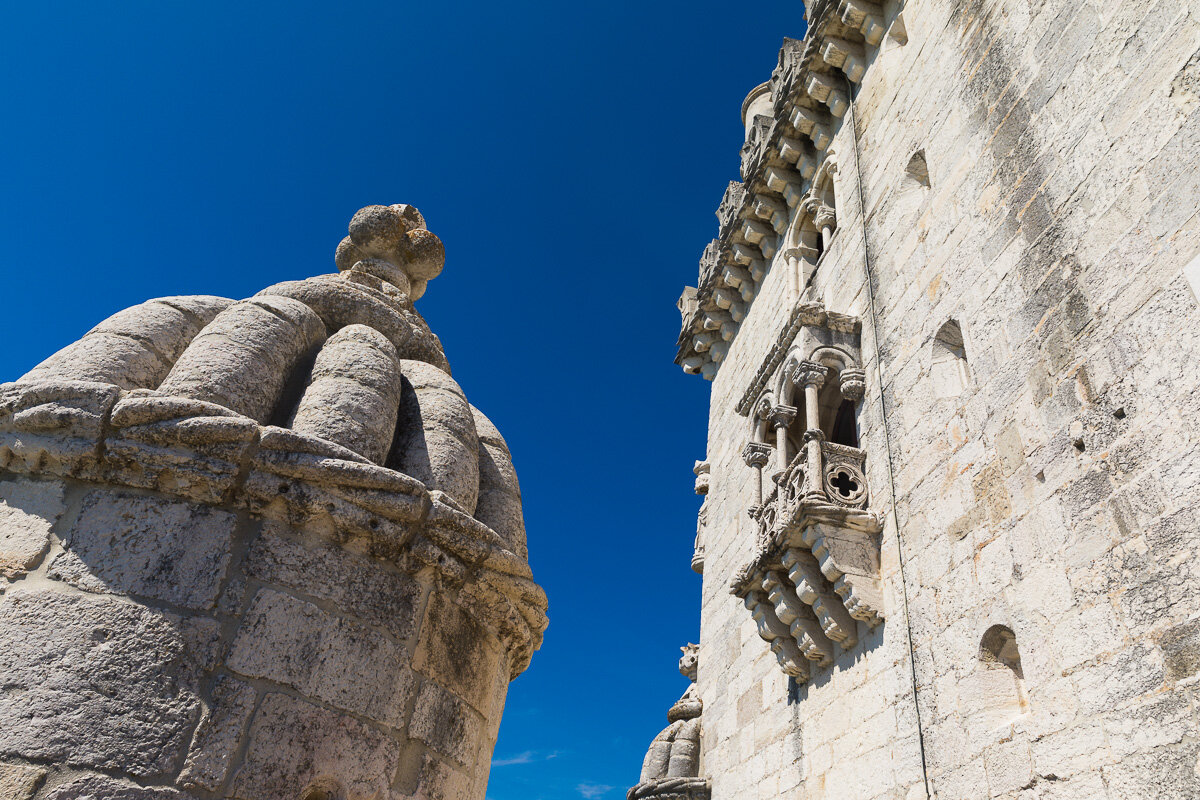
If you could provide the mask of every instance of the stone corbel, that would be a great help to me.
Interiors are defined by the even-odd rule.
[[[844,116],[849,107],[849,102],[845,93],[835,81],[828,75],[812,72],[807,75],[806,89],[812,97],[827,106],[834,117],[840,118]]]
[[[863,47],[859,44],[831,36],[824,39],[822,53],[823,60],[830,65],[841,69],[850,81],[854,83],[860,83],[865,73],[866,65],[865,55]]]
[[[742,219],[742,235],[747,241],[760,246],[765,239],[774,235],[773,229],[765,223],[756,219]]]
[[[751,276],[748,270],[743,267],[733,264],[729,264],[724,266],[722,274],[722,278],[727,285],[736,288],[742,287],[743,283],[751,281]]]
[[[809,137],[818,151],[825,152],[832,142],[832,132],[820,114],[812,109],[797,105],[792,112],[790,120],[795,128]]]
[[[857,29],[862,33],[866,42],[872,45],[877,45],[881,42],[886,30],[884,24],[882,9],[876,4],[867,0],[842,0],[838,9],[838,14],[847,26]]]
[[[768,597],[761,591],[749,591],[744,599],[744,604],[750,612],[757,626],[759,635],[770,647],[784,672],[800,682],[807,682],[811,676],[811,667],[809,661],[803,656],[791,635],[790,628],[779,619]]]
[[[824,632],[812,608],[797,597],[794,588],[789,586],[780,574],[774,571],[768,571],[763,579],[762,586],[774,606],[776,615],[780,621],[789,626],[790,633],[804,657],[820,666],[826,666],[832,662],[833,645]]]
[[[803,178],[801,174],[795,171],[780,167],[768,167],[764,174],[764,181],[769,189],[783,196],[788,207],[795,207],[802,196],[802,190]]]
[[[805,543],[817,559],[822,573],[833,585],[835,593],[840,597],[851,616],[875,627],[881,621],[883,608],[882,589],[879,578],[880,568],[880,546],[878,534],[823,522],[816,522],[803,528]]]
[[[754,199],[753,210],[757,217],[768,222],[776,234],[782,234],[786,228],[789,215],[787,206],[782,202],[766,195],[758,194]]]

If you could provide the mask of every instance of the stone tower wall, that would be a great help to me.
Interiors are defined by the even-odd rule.
[[[117,796],[136,798],[209,797],[294,798],[327,789],[330,797],[481,797],[504,702],[510,665],[504,647],[453,595],[434,591],[429,576],[413,576],[370,554],[367,542],[334,544],[319,526],[294,526],[231,508],[194,503],[153,492],[111,489],[83,483],[13,477],[0,483],[6,540],[20,540],[30,571],[11,585],[0,608],[0,669],[9,698],[0,707],[0,747],[9,759],[3,770],[11,785],[41,783],[50,763],[57,767],[37,797]]]
[[[1200,313],[1197,309],[1200,175],[1200,7],[1195,3],[913,1],[881,9],[886,30],[827,149],[835,163],[836,230],[803,298],[860,318],[866,389],[857,419],[873,510],[883,517],[879,570],[886,620],[873,630],[859,623],[859,642],[802,685],[788,679],[729,584],[755,549],[755,477],[742,458],[751,424],[738,407],[782,335],[799,295],[781,245],[713,379],[707,455],[711,476],[700,534],[704,569],[698,688],[704,704],[702,771],[711,777],[713,798],[925,797],[925,779],[936,797],[1184,797],[1200,795],[1195,769],[1198,717],[1192,684],[1200,664],[1200,579],[1192,567],[1200,541],[1194,507],[1200,496],[1200,400]],[[968,376],[960,389],[938,361],[935,337],[952,320],[962,332]],[[1002,664],[1013,652],[993,644],[1006,628],[1014,635],[1019,668]],[[920,152],[928,169],[927,187],[912,156]]]

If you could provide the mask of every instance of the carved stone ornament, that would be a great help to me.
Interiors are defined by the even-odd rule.
[[[782,405],[778,405],[773,408],[769,418],[772,427],[776,429],[783,428],[787,428],[792,422],[798,412],[797,407]]]
[[[696,477],[694,487],[695,493],[699,495],[704,495],[708,494],[710,486],[710,465],[708,461],[696,461],[693,470]]]
[[[840,374],[840,389],[841,393],[844,398],[856,401],[861,399],[865,393],[865,371],[858,368],[845,368]]]
[[[815,386],[819,388],[823,385],[829,373],[830,369],[818,363],[807,361],[801,361],[795,367],[793,373],[793,382],[802,387]]]
[[[813,436],[807,440],[820,442],[820,459],[810,465],[813,455],[806,446],[778,479],[776,489],[756,509],[755,519],[759,523],[754,557],[740,569],[731,585],[732,593],[741,598],[786,674],[802,682],[809,680],[813,669],[831,664],[838,648],[849,650],[859,639],[856,620],[873,627],[882,620],[879,543],[882,524],[877,515],[866,510],[868,500],[864,450],[823,441],[823,437]]]
[[[655,737],[645,757],[639,783],[627,791],[627,800],[709,800],[711,793],[710,780],[699,775],[703,704],[697,691],[698,645],[689,644],[681,648],[682,656],[679,662],[680,672],[691,681],[691,685],[667,713],[669,725]]]
[[[765,466],[769,462],[772,449],[769,445],[758,442],[749,442],[745,447],[742,453],[742,457],[747,466],[756,469],[760,469]]]

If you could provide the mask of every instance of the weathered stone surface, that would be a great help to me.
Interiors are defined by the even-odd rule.
[[[1161,637],[1160,644],[1164,653],[1165,666],[1168,680],[1180,680],[1193,676],[1200,671],[1200,620],[1194,620],[1169,630]]]
[[[704,700],[702,761],[716,798],[839,797],[878,800],[925,798],[1068,799],[1194,796],[1197,653],[1200,470],[1194,432],[1200,427],[1200,308],[1196,303],[1198,112],[1191,86],[1200,44],[1196,15],[1171,3],[1114,6],[1011,0],[864,2],[809,3],[805,41],[786,41],[742,151],[744,175],[721,202],[718,239],[706,250],[696,291],[686,293],[676,363],[711,381],[705,460],[712,474],[704,507],[700,694]],[[777,591],[758,642],[752,621],[726,594],[735,575],[747,591],[776,564],[777,546],[802,529],[795,506],[831,500],[834,479],[883,523],[876,542],[835,535],[806,541],[839,599],[860,612],[856,640],[797,686],[775,666],[771,647],[813,639],[792,599],[809,603],[830,640],[835,632],[819,592]],[[789,365],[806,361],[840,375],[810,393]],[[831,475],[831,445],[854,442],[865,457]],[[989,649],[995,629],[1008,631],[1004,645]],[[836,315],[861,319],[861,327],[830,322]]]
[[[413,683],[404,650],[387,637],[359,623],[336,616],[312,604],[270,589],[262,589],[254,598],[235,639],[228,662],[230,669],[246,676],[271,680],[296,689],[304,694],[392,727],[401,727]]]
[[[352,283],[337,276],[321,276],[303,281],[292,281],[274,285],[264,290],[259,294],[289,297],[304,303],[319,315],[330,332],[352,324],[365,324],[381,332],[392,342],[401,358],[424,361],[449,373],[449,366],[439,340],[412,306],[411,302],[401,297],[392,297],[357,283]]]
[[[178,768],[191,731],[199,713],[194,666],[188,660],[175,621],[159,612],[114,599],[18,588],[0,598],[0,675],[4,675],[5,689],[0,695],[0,755],[122,772],[141,777],[163,776]]]
[[[275,584],[333,603],[340,611],[366,624],[386,630],[400,643],[405,642],[416,632],[424,589],[415,580],[382,561],[346,552],[343,548],[320,540],[303,542],[285,526],[268,521],[264,524],[262,534],[252,545],[245,559],[244,571],[249,577]]]
[[[255,690],[244,682],[227,676],[219,676],[214,684],[210,701],[205,704],[203,715],[194,735],[179,782],[185,789],[199,788],[211,791],[218,791],[238,757],[238,749],[252,712],[256,696]]]
[[[472,617],[452,602],[436,594],[430,598],[413,662],[413,668],[424,675],[438,681],[483,714],[489,714],[496,701],[492,696],[494,685],[491,677],[500,669],[502,658],[494,637]]]
[[[196,504],[108,490],[94,490],[84,498],[77,518],[63,537],[66,550],[55,558],[48,575],[88,591],[137,595],[152,598],[189,609],[213,609],[230,557],[237,517],[232,513]]]
[[[263,296],[239,302],[224,310],[200,332],[176,362],[157,390],[161,393],[214,403],[261,422],[268,421],[280,400],[285,385],[302,358],[310,355],[326,336],[325,326],[315,312],[302,303],[285,297]]]
[[[384,463],[392,445],[402,388],[399,361],[394,345],[382,334],[365,325],[350,325],[328,338],[317,357],[308,384],[289,426],[299,432],[317,436],[345,447],[379,464]]]
[[[0,578],[14,578],[22,575],[38,563],[49,545],[51,529],[64,511],[62,485],[56,482],[41,482],[18,479],[0,483]]]
[[[483,723],[477,712],[459,697],[431,681],[424,681],[417,698],[409,728],[409,735],[441,754],[462,765],[472,764],[474,755],[482,744]]]
[[[160,786],[142,786],[130,781],[116,779],[102,775],[89,775],[72,780],[43,793],[44,800],[185,800],[186,795],[174,789]]]
[[[41,785],[48,771],[45,767],[25,764],[10,764],[0,763],[0,800],[29,800]]]
[[[263,700],[251,726],[245,762],[234,775],[232,797],[242,800],[295,800],[307,786],[317,779],[325,779],[337,785],[345,800],[370,800],[386,796],[396,770],[399,753],[398,744],[382,733],[350,718],[281,694],[268,694]]]

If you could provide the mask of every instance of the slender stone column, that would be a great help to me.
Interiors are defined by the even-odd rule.
[[[824,383],[829,371],[825,366],[812,362],[804,361],[798,365],[793,376],[794,382],[803,387],[807,428],[804,437],[804,445],[807,450],[807,462],[805,495],[819,499],[824,497],[821,446],[824,436],[820,428],[819,390]]]
[[[761,507],[763,500],[763,481],[762,470],[769,461],[770,449],[768,445],[758,442],[750,442],[745,447],[742,454],[743,459],[748,466],[755,470],[756,488],[756,507]]]
[[[776,449],[778,454],[779,468],[781,472],[786,469],[790,462],[791,458],[788,447],[787,434],[788,429],[796,414],[798,409],[791,406],[779,405],[773,409],[770,419],[771,423],[774,428],[776,437]]]

